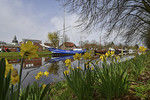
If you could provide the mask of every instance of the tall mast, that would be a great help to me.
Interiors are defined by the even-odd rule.
[[[65,32],[65,0],[64,1],[64,17],[63,30],[63,46],[65,47],[64,41],[65,42],[64,38]]]

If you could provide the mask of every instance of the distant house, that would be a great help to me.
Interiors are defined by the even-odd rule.
[[[63,44],[59,46],[60,49],[73,50],[74,48],[78,48],[77,47],[74,43],[70,42],[64,42]]]
[[[29,39],[22,39],[22,42],[21,40],[20,44],[25,43],[28,41],[30,41],[34,44],[33,45],[40,47],[38,49],[38,51],[42,51],[43,49],[43,48],[40,44],[43,42],[39,40]]]
[[[97,44],[93,43],[94,44],[84,44],[84,46],[82,46],[86,49],[91,50],[96,50],[97,48]]]
[[[6,43],[7,42],[1,41],[0,40],[0,45],[5,45]]]
[[[11,44],[7,44],[6,42],[0,41],[0,48],[3,49],[4,52],[9,52],[7,51],[12,52],[18,52],[20,47],[19,43],[18,45],[18,41],[15,35],[14,39],[13,39]],[[6,51],[6,49],[7,49],[7,50]]]

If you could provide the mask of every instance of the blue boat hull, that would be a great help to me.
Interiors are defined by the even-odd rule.
[[[54,54],[70,54],[81,53],[85,53],[87,51],[85,50],[65,50],[53,48],[48,48],[49,52],[50,51]]]

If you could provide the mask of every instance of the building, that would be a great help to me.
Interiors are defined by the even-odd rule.
[[[18,41],[15,35],[13,40],[12,41],[13,46],[14,45],[18,45]]]
[[[68,50],[72,50],[78,47],[73,43],[71,42],[64,42],[64,44],[60,45],[59,48],[62,49]]]
[[[2,51],[5,52],[18,52],[20,49],[20,44],[19,46],[18,41],[15,35],[14,38],[15,39],[13,39],[11,44],[7,44],[6,42],[0,41],[0,43],[1,53]],[[7,50],[6,51],[6,49],[7,49]]]
[[[36,51],[42,51],[43,49],[43,47],[39,44],[42,44],[42,41],[38,40],[30,39],[21,39],[23,40],[19,43],[22,44],[28,42],[26,41],[30,41],[34,44],[32,45],[38,46],[38,50]]]

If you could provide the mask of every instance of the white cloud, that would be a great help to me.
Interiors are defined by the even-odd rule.
[[[48,16],[49,14],[45,11],[46,12],[38,11],[34,12],[36,8],[36,4],[35,6],[33,2],[28,3],[23,3],[23,1],[21,0],[0,0],[0,41],[4,41],[10,43],[12,43],[11,42],[15,34],[20,42],[23,39],[21,38],[38,39],[43,41],[47,40],[47,36],[48,32],[51,32],[60,31],[60,34],[63,34],[63,27],[64,19],[63,14],[63,10],[62,8],[59,12],[58,10],[58,15]],[[74,42],[77,46],[80,40],[81,39],[83,40],[81,41],[90,40],[88,41],[96,40],[98,43],[99,41],[100,36],[99,32],[94,31],[89,35],[85,34],[88,32],[81,32],[82,29],[80,28],[74,27],[78,24],[74,22],[76,21],[78,16],[74,14],[70,15],[66,14],[65,18],[65,22],[66,32],[65,32],[68,36],[70,38],[70,42]],[[79,37],[82,33],[82,38]],[[49,7],[47,10],[50,9]],[[55,9],[55,8],[51,8],[53,9]]]
[[[39,35],[37,31],[42,27],[38,22],[36,18],[37,18],[35,14],[34,16],[34,13],[31,13],[31,10],[32,8],[30,4],[29,5],[25,5],[19,0],[0,0],[0,31],[0,36],[1,34],[0,40],[2,40],[10,43],[15,35],[17,35],[17,39],[18,38],[20,42],[22,38],[31,38],[32,34],[36,34],[37,35],[34,35],[35,40],[36,38],[39,39]],[[36,31],[37,33],[37,34],[35,33]]]
[[[78,24],[76,23],[77,17],[77,15],[66,15],[65,18],[65,34],[67,34],[68,38],[69,36],[70,42],[74,42],[77,46],[79,41],[80,41],[80,37],[81,29],[74,27]],[[53,17],[50,21],[53,27],[53,29],[51,30],[55,31],[59,31],[61,36],[63,34],[63,30],[64,18],[63,16],[55,16],[57,17]]]

